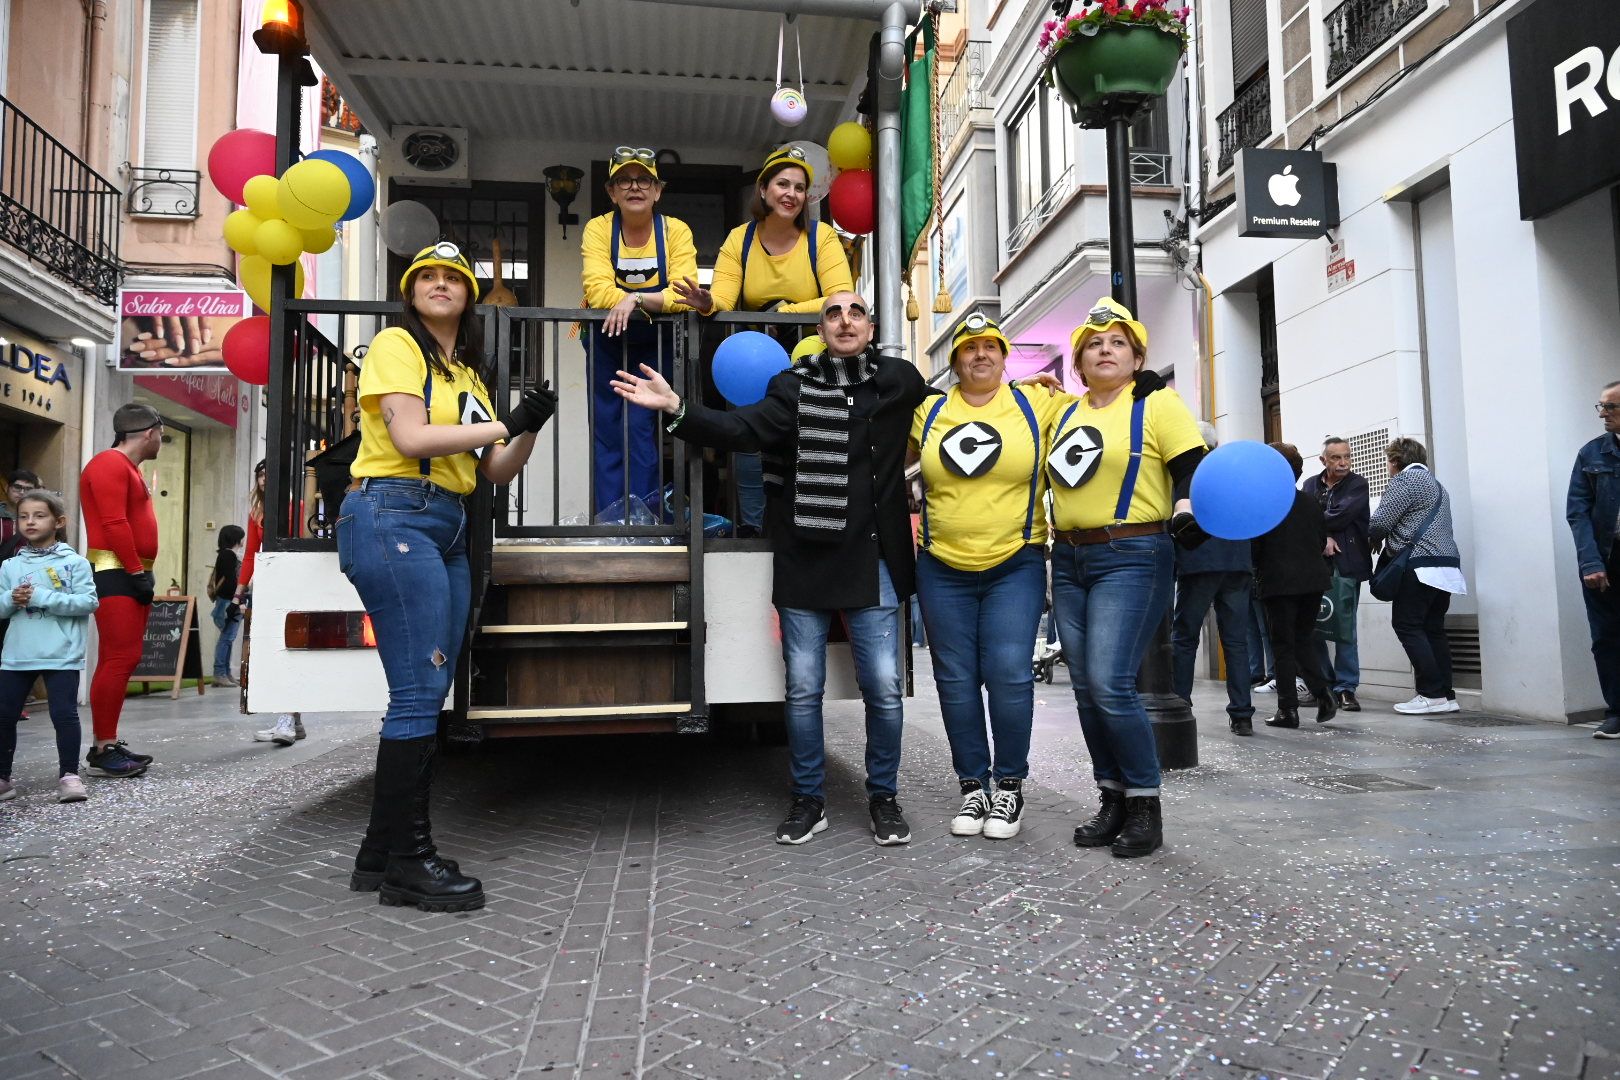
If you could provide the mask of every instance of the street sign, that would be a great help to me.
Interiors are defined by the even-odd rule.
[[[1286,238],[1317,238],[1339,224],[1336,166],[1324,161],[1321,152],[1297,150],[1266,150],[1247,148],[1238,151],[1236,159],[1236,201],[1240,215],[1239,236],[1249,237]]]

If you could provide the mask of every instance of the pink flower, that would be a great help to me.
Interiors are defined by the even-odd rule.
[[[1058,24],[1056,20],[1048,20],[1043,25],[1043,29],[1049,32],[1055,30]]]

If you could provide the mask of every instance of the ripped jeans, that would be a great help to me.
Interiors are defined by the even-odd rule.
[[[903,719],[904,680],[901,607],[884,563],[879,561],[879,605],[841,611],[845,621],[866,714],[866,789],[869,797],[892,796],[896,791]],[[822,706],[825,686],[827,645],[832,619],[841,614],[837,610],[778,607],[786,676],[785,710],[793,794],[824,798],[825,754]]]
[[[409,739],[436,733],[440,711],[450,690],[469,615],[470,587],[464,508],[459,497],[422,479],[370,478],[345,497],[336,527],[340,568],[355,587],[370,617],[389,688],[389,702],[382,729],[383,739]]]

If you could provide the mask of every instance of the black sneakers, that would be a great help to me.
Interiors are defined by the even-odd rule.
[[[997,783],[997,788],[992,796],[990,813],[983,825],[983,836],[993,839],[1008,839],[1017,835],[1021,827],[1021,815],[1024,804],[1022,793],[1022,778],[1001,778]]]
[[[134,752],[128,746],[126,742],[119,740],[114,744],[127,756],[140,764],[150,766],[154,760],[153,756]]]
[[[1337,703],[1340,710],[1347,712],[1359,712],[1362,708],[1354,691],[1346,690],[1336,692]]]
[[[147,770],[148,763],[140,761],[126,751],[120,743],[113,743],[99,750],[93,746],[86,752],[87,772],[92,776],[124,778],[140,776]]]
[[[811,796],[795,795],[788,815],[776,829],[775,839],[778,844],[799,845],[811,839],[815,834],[825,830],[828,826],[822,801]]]
[[[1333,719],[1339,709],[1334,695],[1330,691],[1316,697],[1317,711],[1315,718],[1316,723],[1326,723]]]
[[[985,820],[990,814],[991,804],[989,795],[979,780],[959,780],[963,799],[961,807],[957,815],[951,821],[950,830],[953,836],[977,836],[983,832]]]
[[[1594,734],[1594,738],[1603,739],[1620,739],[1620,717],[1606,717]]]
[[[1232,718],[1230,721],[1230,730],[1233,735],[1242,736],[1253,736],[1254,733],[1251,718]]]
[[[870,802],[870,811],[875,842],[881,846],[891,846],[909,843],[911,837],[909,828],[894,795],[873,798]]]

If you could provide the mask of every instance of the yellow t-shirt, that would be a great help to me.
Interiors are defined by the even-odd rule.
[[[1086,396],[1057,395],[1052,400],[1063,403],[1054,420],[1047,460],[1047,474],[1053,496],[1054,527],[1063,530],[1089,529],[1117,523],[1115,512],[1130,455],[1130,434],[1133,399],[1128,385],[1106,408],[1092,409]],[[1183,453],[1205,446],[1196,422],[1177,392],[1162,389],[1145,397],[1142,459],[1125,523],[1141,523],[1168,520],[1173,510],[1172,483],[1165,463]]]
[[[374,338],[361,364],[359,387],[361,443],[350,473],[354,478],[381,477],[421,478],[419,459],[405,457],[396,449],[381,415],[380,397],[388,393],[403,393],[422,399],[429,370],[421,349],[403,328],[386,328]],[[431,424],[451,425],[491,421],[496,419],[487,390],[477,375],[462,365],[455,365],[453,380],[434,375],[429,416]],[[459,494],[470,494],[476,486],[477,455],[469,451],[432,459],[428,481]]]
[[[819,291],[810,265],[807,234],[802,232],[792,249],[780,255],[772,255],[763,247],[756,227],[753,246],[748,256],[746,289],[741,289],[743,239],[749,227],[740,225],[729,233],[718,254],[710,287],[715,311],[760,310],[776,300],[787,301],[777,310],[787,312],[819,312],[825,296],[854,290],[850,268],[842,246],[834,229],[825,223],[813,223],[817,238]]]
[[[582,241],[584,306],[601,309],[611,308],[627,296],[627,290],[657,283],[657,254],[656,231],[650,231],[647,242],[639,246],[628,245],[621,229],[618,265],[613,266],[611,240],[613,216],[612,212],[589,219],[584,229]],[[672,287],[673,282],[689,277],[695,280],[698,272],[695,244],[690,228],[681,220],[665,216],[663,220],[665,233],[666,278],[661,291],[665,313],[691,310],[680,303]]]
[[[919,546],[951,567],[967,572],[978,572],[997,566],[1029,543],[1046,543],[1044,452],[1046,435],[1064,398],[1051,396],[1044,388],[1017,388],[1004,384],[986,405],[975,407],[962,398],[959,387],[953,385],[943,400],[930,396],[915,409],[911,432],[912,445],[920,448],[921,473],[926,490],[925,515],[928,542],[922,542],[923,529],[919,527]],[[1015,395],[1022,394],[1036,423],[1034,432]],[[922,442],[928,415],[937,405],[939,409]]]

